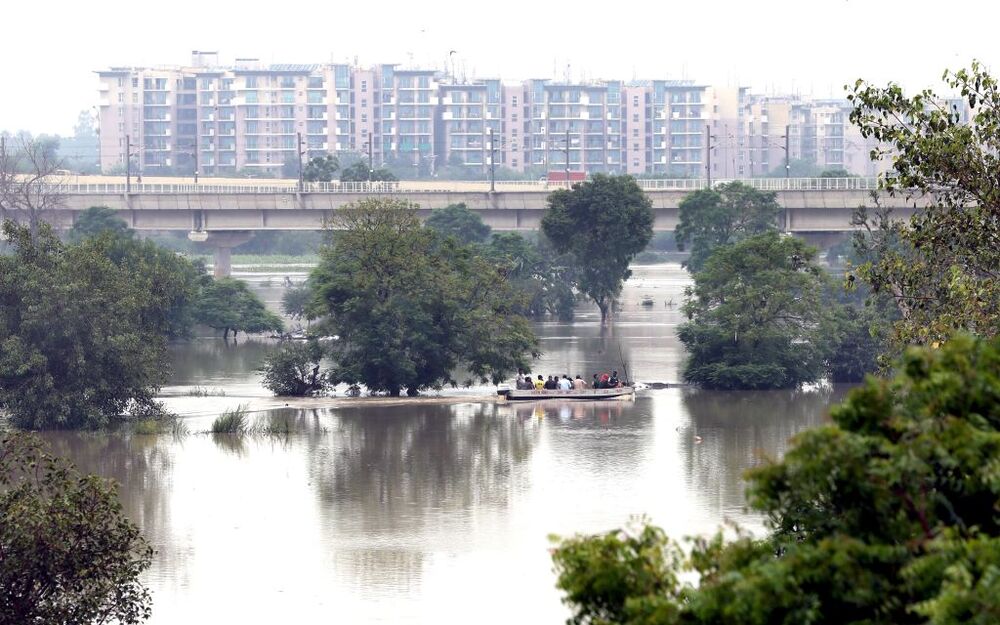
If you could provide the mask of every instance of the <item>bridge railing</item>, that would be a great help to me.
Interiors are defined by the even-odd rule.
[[[298,194],[298,186],[294,183],[263,184],[255,182],[245,184],[181,183],[133,183],[127,188],[124,183],[68,184],[51,185],[50,191],[70,195],[165,194]],[[436,180],[430,181],[305,183],[303,193],[385,194],[390,193],[420,194],[425,193],[484,193],[489,191],[489,181],[452,181]],[[713,187],[730,182],[738,182],[763,191],[865,191],[878,189],[878,181],[874,178],[765,178],[712,180]],[[693,191],[707,188],[706,179],[638,179],[641,189],[648,191]],[[514,193],[519,192],[546,192],[565,187],[565,183],[537,181],[495,181],[496,192]]]

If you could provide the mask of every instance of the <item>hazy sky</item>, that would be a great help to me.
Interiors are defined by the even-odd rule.
[[[187,65],[191,49],[218,50],[225,65],[237,57],[258,57],[264,62],[311,63],[357,60],[363,65],[386,61],[442,68],[450,49],[468,77],[498,76],[507,81],[564,76],[568,65],[571,78],[691,78],[704,83],[751,86],[755,91],[791,91],[819,96],[842,95],[842,85],[860,77],[880,82],[895,80],[910,88],[939,85],[943,69],[964,67],[975,57],[992,67],[1000,67],[1000,40],[995,33],[1000,4],[994,0],[720,0],[587,1],[502,0],[495,3],[445,0],[413,1],[386,0],[353,2],[225,0],[101,0],[97,2],[50,0],[46,2],[6,2],[0,53],[4,97],[0,97],[0,128],[69,134],[78,112],[97,103],[97,70],[111,65]]]

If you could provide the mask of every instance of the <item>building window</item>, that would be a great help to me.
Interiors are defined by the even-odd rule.
[[[638,107],[639,103],[638,99],[639,100],[638,96],[633,96],[633,106]]]
[[[513,168],[518,166],[518,162],[517,159],[512,159],[511,163]]]
[[[634,151],[638,151],[639,149],[639,145],[638,143],[634,143],[633,145],[633,149]]]
[[[361,84],[361,92],[363,93],[367,92],[367,81],[362,79]]]
[[[367,101],[366,99],[362,99],[361,102],[361,106],[363,107],[367,107]]]
[[[517,106],[518,104],[518,98],[517,96],[513,96],[512,99],[512,106]]]
[[[361,117],[361,121],[364,122],[368,122],[367,113],[362,113]]]
[[[637,123],[639,120],[639,115],[638,113],[634,113],[633,116],[633,122]]]
[[[639,162],[636,158],[634,161],[633,159],[633,167],[639,167]]]
[[[636,128],[634,129],[633,130],[633,137],[638,137],[639,135],[638,129]]]

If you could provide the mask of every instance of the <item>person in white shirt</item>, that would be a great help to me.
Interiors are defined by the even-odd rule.
[[[572,383],[568,376],[564,374],[559,380],[558,385],[559,390],[572,390]]]

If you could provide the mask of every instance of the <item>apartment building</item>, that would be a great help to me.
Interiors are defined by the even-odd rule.
[[[412,177],[434,175],[442,168],[474,177],[487,175],[491,164],[516,171],[575,171],[728,179],[780,173],[786,159],[811,161],[820,169],[843,168],[854,174],[871,175],[883,166],[868,162],[872,145],[849,124],[849,103],[841,100],[811,100],[790,96],[755,96],[742,87],[720,87],[676,80],[564,82],[540,79],[505,84],[498,78],[460,81],[437,70],[404,68],[387,63],[364,69],[350,64],[262,64],[258,59],[239,59],[231,66],[220,66],[216,52],[194,51],[190,65],[171,67],[115,67],[98,72],[100,100],[100,160],[103,171],[124,169],[127,158],[136,174],[224,175],[241,171],[266,175],[295,175],[299,160],[328,153],[354,152]]]

